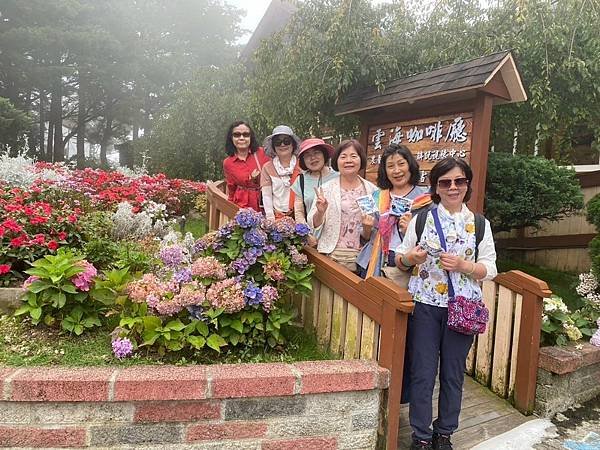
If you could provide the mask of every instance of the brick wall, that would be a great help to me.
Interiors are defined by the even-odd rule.
[[[0,377],[3,387],[0,409],[0,447],[35,447],[72,448],[88,447],[121,448],[125,445],[139,445],[146,449],[320,449],[359,449],[376,448],[382,399],[389,382],[389,373],[373,362],[355,360],[310,362],[291,364],[253,364],[185,367],[161,366],[122,368],[75,368],[71,369],[39,368],[16,369],[0,367]]]
[[[584,342],[578,350],[573,343],[563,347],[544,347],[540,349],[540,358],[537,379],[535,408],[537,413],[547,416],[552,416],[557,413],[565,410],[576,403],[581,403],[600,395],[600,348]]]

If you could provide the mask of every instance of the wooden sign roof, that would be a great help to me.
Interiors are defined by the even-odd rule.
[[[466,97],[475,94],[479,89],[494,95],[494,103],[499,104],[525,101],[527,96],[513,57],[511,51],[503,51],[461,63],[451,65],[392,81],[386,84],[383,92],[379,92],[375,86],[356,90],[349,93],[335,108],[336,115],[342,115],[361,112],[379,108],[404,104],[412,104],[418,101],[449,95],[456,99],[458,94],[462,94]]]

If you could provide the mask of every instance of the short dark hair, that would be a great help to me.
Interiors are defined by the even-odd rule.
[[[471,196],[472,192],[471,182],[473,178],[473,173],[471,167],[464,159],[448,157],[436,163],[432,169],[429,175],[431,185],[430,190],[432,201],[437,204],[441,201],[440,197],[436,191],[437,185],[439,178],[457,166],[462,171],[469,182],[463,202],[468,202]]]
[[[322,153],[324,158],[325,164],[326,165],[327,165],[330,159],[329,152],[324,147],[320,146],[316,146],[311,148],[307,150],[320,150]],[[299,165],[302,170],[307,171],[308,169],[304,160],[305,154],[307,152],[304,152],[300,155],[299,160]]]
[[[358,140],[355,139],[343,140],[339,145],[338,145],[332,158],[332,167],[335,171],[339,171],[338,162],[339,157],[341,153],[345,150],[350,147],[354,147],[357,152],[359,156],[361,161],[360,170],[365,170],[367,163],[367,156],[363,147]]]
[[[410,175],[409,183],[413,186],[418,184],[420,177],[419,165],[410,150],[404,145],[391,144],[384,150],[378,170],[377,185],[380,189],[391,189],[393,186],[387,175],[386,168],[386,163],[388,158],[396,154],[402,156],[407,162],[409,167]]]
[[[227,132],[226,137],[225,149],[228,156],[233,156],[236,152],[236,147],[234,146],[232,138],[233,129],[241,125],[244,125],[248,127],[250,131],[250,148],[251,152],[255,152],[259,147],[255,134],[251,126],[247,121],[240,120],[232,123],[229,127]]]

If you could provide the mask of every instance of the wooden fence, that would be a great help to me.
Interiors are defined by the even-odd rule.
[[[292,300],[297,307],[304,327],[315,331],[321,345],[337,355],[347,359],[374,359],[390,371],[391,376],[387,402],[386,448],[397,449],[400,403],[407,321],[413,307],[412,298],[408,292],[386,278],[374,277],[364,280],[315,250],[306,246],[305,251],[315,269],[311,296],[297,296]],[[484,299],[490,310],[490,328],[476,340],[468,358],[467,372],[502,397],[511,400],[517,409],[527,414],[532,413],[535,397],[543,298],[552,294],[545,283],[519,271],[501,274],[492,281],[484,283]],[[223,191],[224,183],[209,183],[207,215],[210,229],[214,230],[236,214],[237,207],[229,202]]]
[[[509,232],[498,233],[496,236],[498,248],[508,250],[513,257],[535,265],[548,267],[556,270],[581,273],[588,271],[591,265],[588,247],[589,243],[598,233],[594,226],[587,222],[584,209],[559,221],[547,222],[542,222],[540,231],[530,227]],[[595,196],[600,193],[600,171],[587,173],[579,173],[578,177],[581,185],[585,203]]]

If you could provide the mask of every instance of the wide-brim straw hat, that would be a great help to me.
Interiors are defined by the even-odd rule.
[[[317,138],[310,138],[304,140],[300,145],[300,150],[298,153],[298,159],[305,152],[309,150],[316,147],[321,147],[325,149],[329,157],[332,158],[335,150],[333,146],[327,143],[323,139]]]
[[[264,141],[263,145],[266,155],[272,158],[276,156],[275,150],[272,141],[274,136],[281,135],[286,135],[290,137],[295,141],[295,145],[294,154],[298,154],[300,148],[301,142],[298,136],[295,135],[292,129],[288,126],[284,125],[281,125],[274,128],[272,134],[266,137]]]

